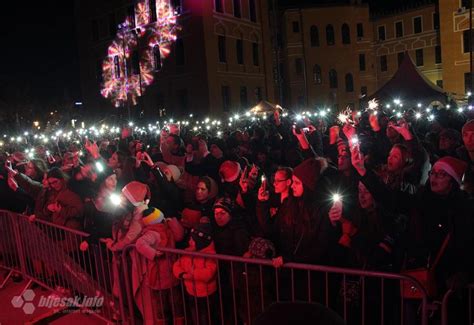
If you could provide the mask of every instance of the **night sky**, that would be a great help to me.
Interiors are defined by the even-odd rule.
[[[16,88],[19,93],[30,94],[32,100],[47,104],[57,98],[63,99],[66,94],[73,101],[80,95],[79,86],[79,73],[74,21],[74,0],[59,1],[55,0],[38,2],[8,1],[2,3],[0,26],[0,31],[2,46],[0,72],[0,101],[13,96],[11,89]]]
[[[10,102],[16,98],[20,101],[28,99],[44,107],[54,102],[67,100],[71,102],[80,99],[79,76],[76,37],[74,22],[74,0],[53,1],[38,2],[6,1],[2,3],[0,26],[0,32],[2,44],[0,71],[0,104],[5,101]],[[409,0],[369,0],[371,6],[380,9],[385,9],[400,5],[400,3],[412,3],[417,1]],[[325,3],[334,3],[339,1],[315,0],[279,0],[281,5],[285,5]]]

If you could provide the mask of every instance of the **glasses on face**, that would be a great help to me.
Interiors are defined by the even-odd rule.
[[[287,181],[289,179],[274,179],[273,182],[275,183],[279,183]]]
[[[439,178],[439,179],[443,179],[449,176],[446,172],[441,170],[442,171],[435,171],[431,170],[429,173],[430,177]]]

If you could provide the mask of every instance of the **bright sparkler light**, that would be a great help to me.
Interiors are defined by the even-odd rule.
[[[415,115],[416,120],[417,119],[421,118],[421,113],[417,112]]]
[[[379,105],[378,101],[375,98],[373,99],[368,102],[368,109],[373,110],[377,110]]]

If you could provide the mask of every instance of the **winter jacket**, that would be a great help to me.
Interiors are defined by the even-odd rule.
[[[83,203],[78,195],[67,188],[65,188],[59,192],[43,187],[42,183],[34,181],[24,174],[19,173],[14,177],[19,186],[35,200],[35,204],[34,213],[36,217],[56,224],[74,229],[82,229]],[[47,209],[48,205],[55,202],[61,206],[61,210],[58,212],[52,212]]]
[[[330,224],[327,214],[327,209],[320,205],[312,204],[302,198],[296,198],[291,196],[285,199],[274,216],[270,216],[268,202],[257,202],[257,215],[259,222],[267,237],[276,245],[277,255],[283,256],[284,260],[293,262],[315,264],[322,264],[327,262],[328,249],[336,242],[336,236],[335,231]]]
[[[157,207],[163,212],[165,216],[169,217],[173,216],[176,217],[181,209],[182,202],[181,191],[175,183],[171,181],[169,181],[164,177],[155,169],[152,171],[156,180],[154,183],[148,183],[151,191],[151,197],[149,205],[152,206]]]
[[[241,219],[237,215],[233,215],[230,220],[228,224],[222,227],[218,226],[215,223],[214,217],[211,221],[214,231],[214,240],[216,251],[220,254],[238,256],[242,256],[248,249],[250,241],[250,235],[248,230],[246,226],[245,220]]]
[[[184,283],[186,290],[191,296],[198,297],[206,297],[216,292],[217,288],[216,274],[217,270],[217,265],[216,260],[208,258],[196,257],[187,255],[183,255],[179,259],[173,266],[173,273],[176,278],[179,278],[181,274],[186,273],[193,275],[190,279],[185,279]],[[200,251],[200,253],[215,254],[216,252],[213,242],[210,245]]]
[[[127,246],[134,243],[140,235],[142,231],[143,227],[141,219],[144,210],[148,209],[147,205],[144,204],[134,208],[133,212],[129,213],[123,218],[116,223],[113,228],[113,236],[114,242],[111,248],[114,251],[118,251],[123,249]]]
[[[178,284],[178,281],[172,275],[171,266],[176,259],[174,255],[166,254],[160,254],[159,249],[160,247],[171,248],[175,248],[175,242],[173,234],[167,223],[162,223],[145,227],[144,231],[141,237],[137,239],[136,246],[137,251],[147,259],[146,268],[146,283],[151,289],[158,290],[168,289]]]
[[[432,264],[447,234],[451,231],[451,237],[446,250],[435,270],[439,286],[443,289],[444,281],[456,273],[463,273],[470,274],[472,279],[474,268],[474,258],[470,249],[474,246],[474,201],[468,198],[466,193],[458,189],[454,190],[447,196],[443,197],[432,192],[428,184],[416,199],[415,207],[412,211],[408,238],[406,248],[407,257],[406,268],[425,267]]]

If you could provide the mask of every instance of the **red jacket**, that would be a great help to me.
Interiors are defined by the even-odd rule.
[[[216,273],[217,269],[217,262],[213,259],[205,258],[183,255],[173,266],[173,274],[178,278],[183,273],[193,274],[192,278],[183,280],[187,291],[191,296],[200,297],[205,297],[214,293],[217,289]],[[209,246],[200,251],[201,253],[216,254],[213,242]]]

